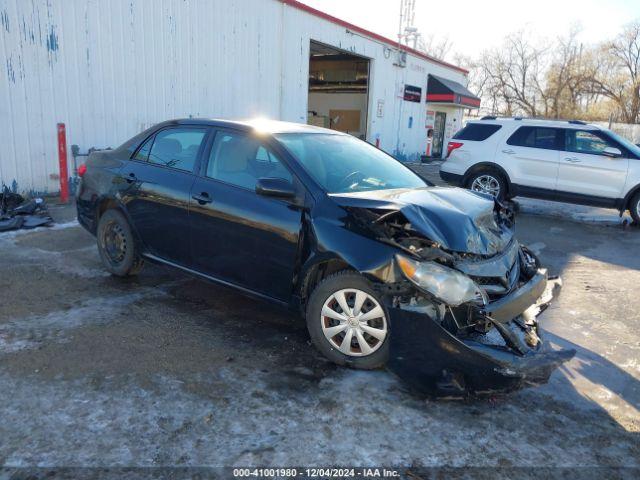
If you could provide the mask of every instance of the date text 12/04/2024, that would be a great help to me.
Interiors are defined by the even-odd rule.
[[[234,478],[278,478],[282,477],[291,478],[333,478],[337,479],[350,478],[396,478],[400,476],[399,472],[395,469],[379,468],[325,468],[316,467],[312,468],[233,468],[233,474]]]

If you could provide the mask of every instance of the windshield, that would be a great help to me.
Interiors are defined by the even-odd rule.
[[[621,144],[639,158],[640,158],[640,148],[629,141],[623,137],[610,130],[605,130],[606,134],[612,138],[616,141]]]
[[[391,156],[365,142],[348,135],[342,135],[311,133],[282,133],[274,136],[290,152],[321,187],[329,193],[345,193],[398,188],[417,188],[427,186],[426,182]]]

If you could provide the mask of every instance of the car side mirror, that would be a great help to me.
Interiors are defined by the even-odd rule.
[[[613,147],[606,147],[602,152],[605,156],[613,158],[617,158],[622,156],[622,153],[620,149]]]
[[[278,198],[293,198],[296,196],[296,192],[291,182],[282,178],[270,178],[261,178],[257,181],[255,189],[256,193],[259,195]]]

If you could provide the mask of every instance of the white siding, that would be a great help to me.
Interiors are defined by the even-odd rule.
[[[243,118],[261,116],[299,122],[306,122],[309,43],[312,39],[372,58],[367,139],[380,138],[382,148],[404,158],[414,158],[424,151],[425,93],[428,72],[467,84],[463,73],[409,55],[406,69],[393,66],[395,52],[385,59],[384,44],[347,31],[344,27],[275,0],[64,0],[0,0],[0,180],[22,191],[58,191],[56,122],[66,123],[68,144],[78,144],[81,150],[116,146],[142,129],[163,120],[180,117]],[[420,104],[402,101],[398,96],[404,83],[422,87],[423,99]],[[376,117],[377,100],[385,101],[384,117]],[[409,116],[413,116],[413,128],[408,129]]]

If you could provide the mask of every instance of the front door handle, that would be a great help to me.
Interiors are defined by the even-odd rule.
[[[509,154],[513,154],[516,152],[510,149],[506,149],[508,150],[502,150],[502,153]]]
[[[564,160],[571,163],[577,163],[581,162],[581,160],[575,157],[565,157],[565,159]]]
[[[203,193],[193,195],[192,198],[197,201],[200,205],[204,205],[213,201],[207,192],[201,192]]]

